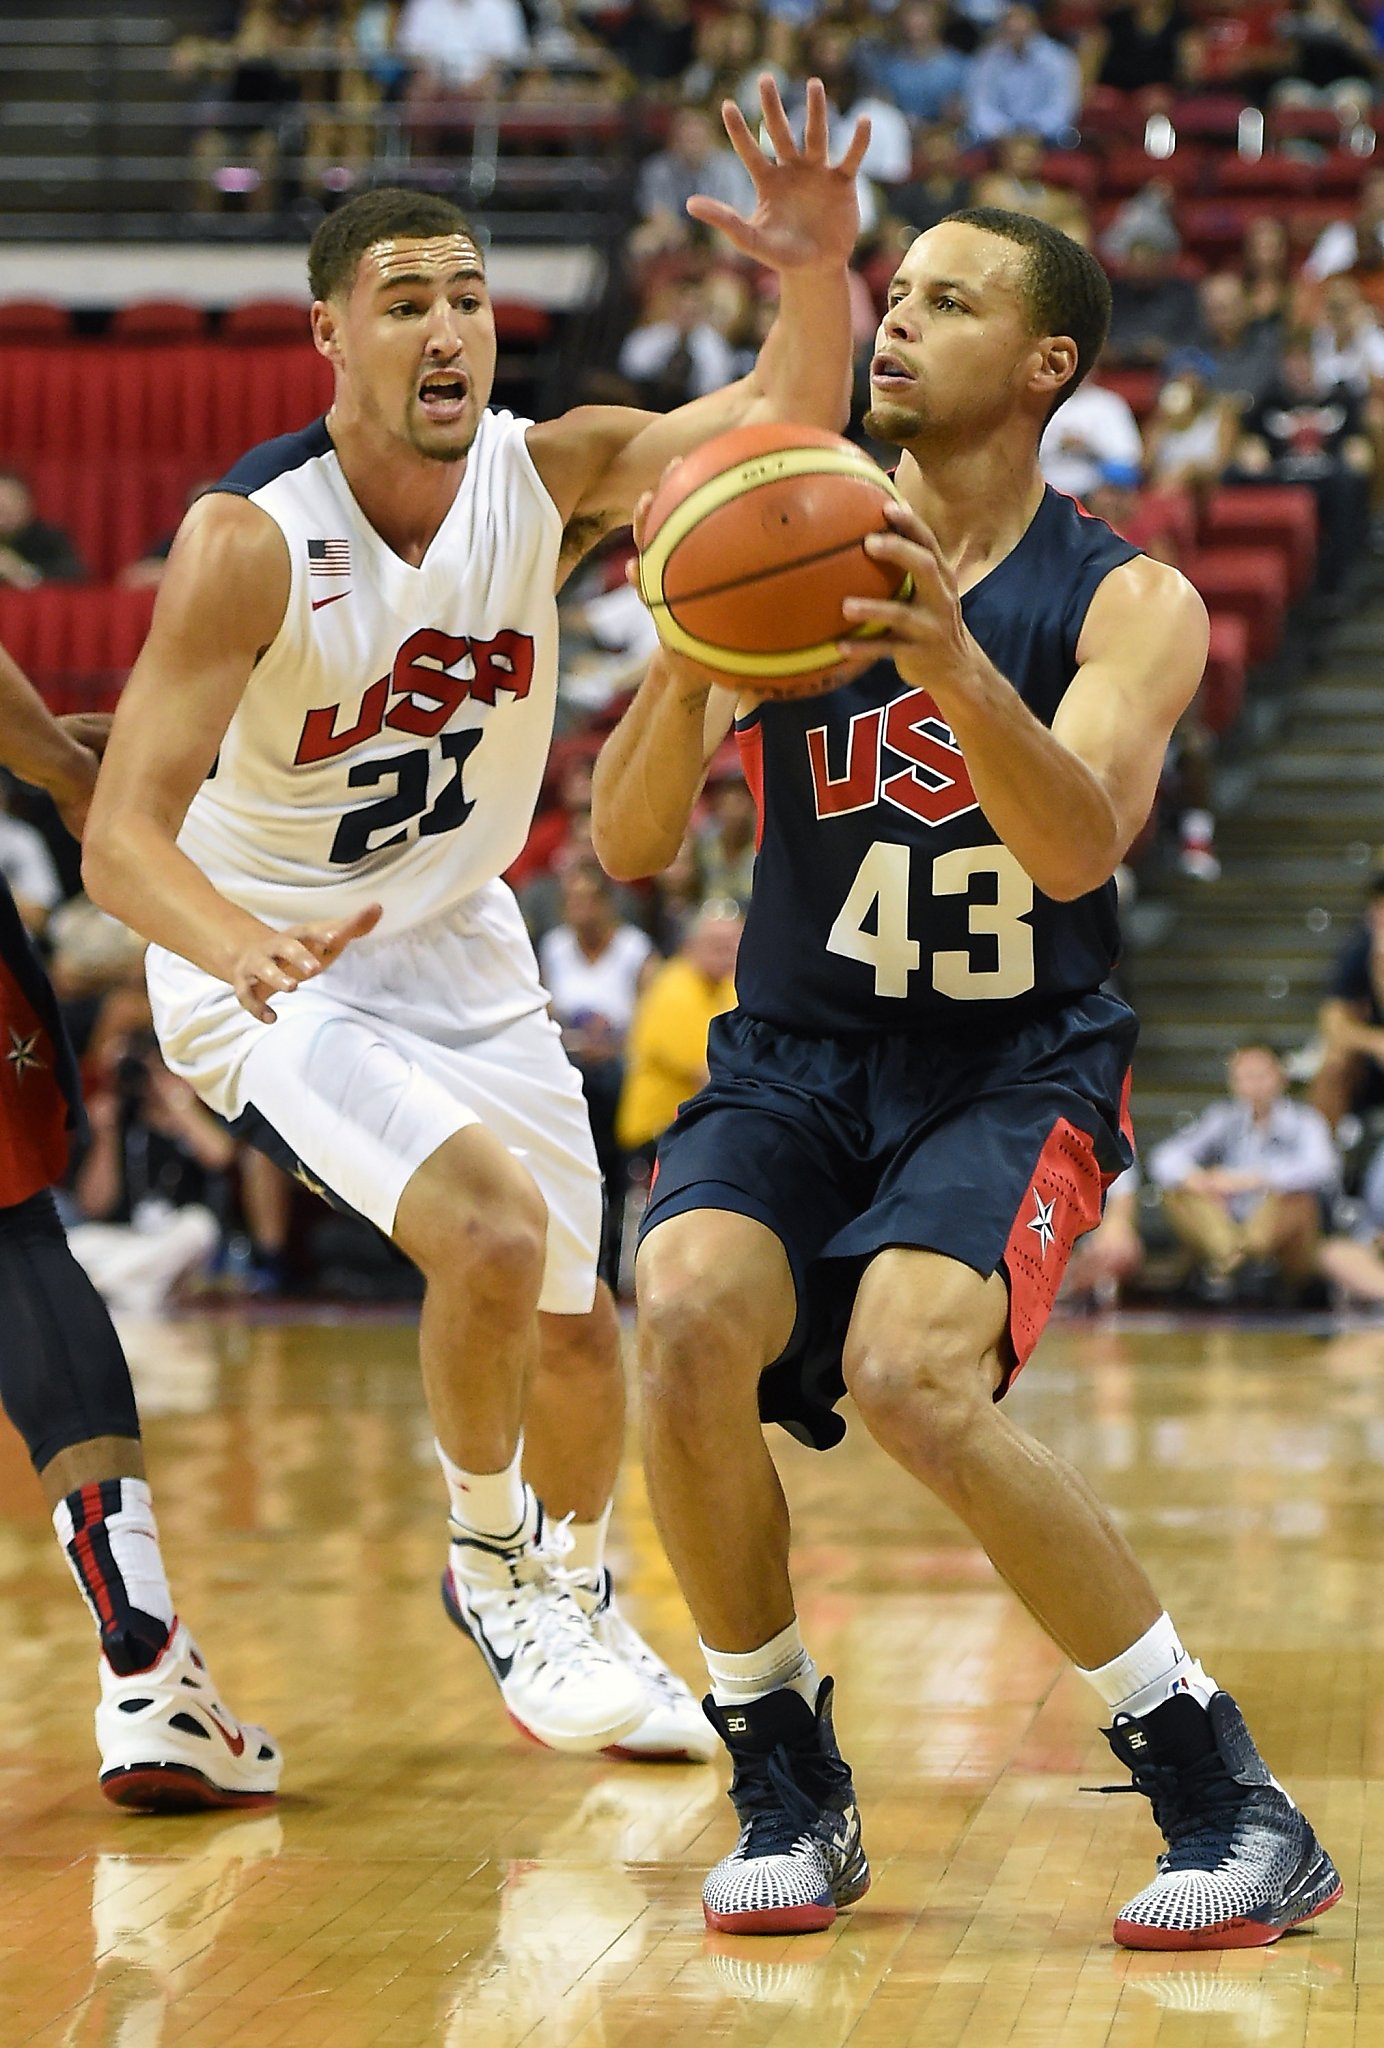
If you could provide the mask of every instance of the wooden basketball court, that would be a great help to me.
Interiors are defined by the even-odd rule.
[[[179,1604],[236,1711],[270,1725],[287,1751],[286,1794],[273,1812],[164,1821],[121,1815],[98,1796],[91,1731],[95,1648],[16,1438],[0,1442],[0,2043],[3,2048],[655,2048],[664,2043],[817,2048],[1339,2048],[1384,2042],[1384,1331],[1137,1322],[1055,1326],[1012,1398],[1016,1413],[1082,1467],[1121,1516],[1193,1649],[1245,1706],[1267,1759],[1305,1804],[1345,1878],[1344,1903],[1276,1948],[1221,1956],[1129,1956],[1110,1943],[1112,1911],[1149,1876],[1157,1840],[1144,1802],[1082,1792],[1121,1777],[1096,1730],[1099,1709],[959,1530],[853,1427],[844,1447],[823,1459],[777,1438],[798,1527],[796,1570],[807,1640],[839,1686],[838,1727],[860,1791],[875,1888],[828,1933],[794,1940],[708,1937],[699,1911],[700,1876],[734,1839],[722,1768],[629,1766],[560,1758],[514,1736],[475,1654],[446,1625],[436,1591],[445,1542],[441,1496],[406,1323],[351,1321],[124,1323],[141,1395],[165,1549]],[[621,1488],[618,1564],[631,1613],[695,1683],[695,1639],[657,1545],[634,1461]]]

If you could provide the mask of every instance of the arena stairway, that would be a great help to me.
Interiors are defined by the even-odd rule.
[[[1327,975],[1338,949],[1356,929],[1378,849],[1384,846],[1384,594],[1375,594],[1359,614],[1334,629],[1324,655],[1288,697],[1276,727],[1234,772],[1240,799],[1220,818],[1217,849],[1224,870],[1218,882],[1179,881],[1154,917],[1135,915],[1124,984],[1142,1019],[1133,1101],[1139,1141],[1144,1148],[1225,1092],[1225,1056],[1237,1043],[1257,1038],[1289,1055],[1310,1044]]]

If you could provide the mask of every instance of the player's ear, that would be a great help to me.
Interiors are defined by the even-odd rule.
[[[1076,374],[1078,363],[1078,350],[1075,342],[1068,336],[1044,337],[1038,345],[1037,360],[1030,388],[1042,393],[1050,404],[1062,388],[1069,385]]]
[[[339,312],[330,300],[318,300],[313,303],[310,316],[312,337],[317,351],[335,364],[340,362],[339,322]]]

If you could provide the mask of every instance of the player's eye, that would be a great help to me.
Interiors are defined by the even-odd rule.
[[[959,301],[946,294],[939,294],[934,298],[934,303],[939,309],[958,310],[963,310]]]
[[[456,302],[458,309],[465,313],[473,313],[480,309],[482,302],[476,294],[466,294],[460,300]]]
[[[412,302],[400,301],[390,306],[388,310],[390,318],[401,317],[411,317],[417,314],[419,310]]]

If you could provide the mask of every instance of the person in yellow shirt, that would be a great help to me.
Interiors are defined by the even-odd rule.
[[[655,972],[638,998],[625,1046],[625,1075],[617,1116],[617,1137],[622,1149],[631,1153],[649,1147],[672,1121],[679,1105],[707,1081],[707,1035],[711,1020],[736,1002],[733,973],[743,920],[735,901],[714,899],[705,902],[694,918],[679,953]]]

